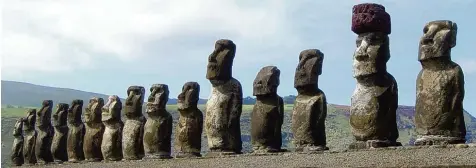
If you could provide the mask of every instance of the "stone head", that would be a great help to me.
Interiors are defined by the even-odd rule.
[[[104,101],[102,98],[94,97],[89,100],[89,104],[88,105],[85,109],[84,117],[85,123],[99,123],[102,121],[101,116],[101,110],[104,105]]]
[[[253,96],[270,95],[272,95],[277,94],[277,89],[280,83],[280,70],[275,66],[266,66],[261,69],[258,73],[253,83]]]
[[[66,126],[67,124],[67,117],[68,113],[69,105],[65,103],[61,103],[57,104],[56,110],[52,117],[53,117],[53,126]]]
[[[207,71],[206,78],[210,80],[227,80],[231,79],[232,75],[232,69],[233,61],[235,56],[236,46],[233,42],[233,41],[226,39],[221,39],[217,41],[216,41],[214,50],[210,55],[208,59]]]
[[[17,119],[15,125],[14,124],[13,136],[19,136],[23,135],[23,120],[25,119],[21,118],[19,119]]]
[[[320,50],[316,49],[308,49],[302,51],[299,56],[299,62],[295,72],[294,85],[295,88],[299,88],[307,86],[312,85],[317,87],[318,80],[318,76],[322,74],[322,67],[323,63],[324,55]]]
[[[37,112],[36,109],[28,109],[27,112],[27,117],[23,119],[24,123],[23,121],[24,127],[23,125],[25,131],[26,130],[33,130],[35,129],[36,115]]]
[[[182,88],[182,92],[178,95],[178,100],[177,105],[179,110],[184,110],[188,109],[197,108],[198,102],[199,101],[200,85],[196,82],[188,82],[184,84]]]
[[[82,123],[81,117],[82,115],[83,100],[78,99],[74,99],[76,100],[73,100],[68,110],[68,115],[67,117],[68,123],[74,124],[72,123]]]
[[[42,102],[42,106],[40,110],[38,111],[37,112],[37,126],[44,126],[51,125],[51,117],[53,102],[52,100],[45,100]]]
[[[167,102],[169,98],[169,92],[168,85],[164,84],[153,84],[150,89],[150,95],[148,98],[147,107],[146,112],[148,113],[155,112],[159,109],[165,109],[166,107]]]
[[[451,48],[455,47],[456,45],[457,27],[457,23],[447,20],[435,20],[437,21],[432,21],[428,23],[424,26],[423,33],[424,33],[420,40],[419,47],[419,61],[423,61],[436,58],[443,57],[449,57],[446,59],[451,59],[450,56]]]
[[[124,112],[127,118],[128,117],[138,117],[142,116],[142,108],[144,101],[145,88],[141,86],[130,86],[127,90],[128,98],[127,96],[124,108]]]
[[[389,43],[389,39],[387,33],[377,32],[370,32],[366,33],[362,33],[358,35],[356,42],[357,49],[354,53],[353,58],[353,77],[356,78],[363,77],[374,74],[386,72],[386,63],[390,58]]]
[[[117,95],[112,95],[108,97],[108,101],[102,108],[102,121],[121,121],[121,117],[122,103],[120,99]]]

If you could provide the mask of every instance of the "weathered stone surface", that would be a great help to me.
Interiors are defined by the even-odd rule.
[[[11,156],[12,165],[16,166],[20,166],[24,163],[23,148],[24,143],[23,130],[23,118],[21,118],[17,120],[14,127],[13,134],[14,138],[12,147]]]
[[[123,156],[122,151],[122,131],[124,124],[121,119],[122,103],[120,99],[117,95],[109,96],[108,101],[102,108],[102,121],[105,126],[105,130],[102,138],[101,149],[102,154],[105,161],[117,161],[122,160]]]
[[[356,41],[357,47],[353,57],[353,76],[358,82],[351,99],[350,120],[351,130],[356,141],[348,147],[352,149],[387,147],[392,146],[400,146],[401,144],[395,140],[399,137],[396,118],[396,110],[398,106],[398,90],[397,83],[393,76],[386,71],[386,64],[390,58],[388,31],[386,30],[369,28],[362,33],[358,32],[358,37]],[[379,26],[383,23],[369,22],[367,27]]]
[[[67,122],[68,128],[67,146],[68,160],[70,162],[78,162],[84,160],[83,144],[85,132],[85,127],[81,119],[82,114],[83,100],[78,99],[74,99],[76,100],[73,100],[68,110]]]
[[[144,150],[143,141],[145,118],[142,113],[142,108],[144,100],[145,89],[141,86],[130,86],[127,91],[128,96],[125,103],[124,108],[124,112],[126,117],[126,121],[123,130],[122,140],[123,160],[138,160],[144,158]]]
[[[424,34],[421,38],[419,46],[419,61],[421,62],[422,68],[417,78],[415,122],[416,131],[419,135],[414,145],[435,145],[443,143],[454,144],[465,142],[466,129],[463,114],[464,84],[464,75],[460,66],[451,60],[451,48],[456,47],[457,24],[448,20],[438,20],[427,23],[423,29]]]
[[[55,112],[52,117],[53,117],[54,136],[53,137],[51,149],[52,154],[55,162],[59,163],[64,162],[68,160],[67,149],[67,137],[68,133],[67,118],[68,113],[69,105],[65,103],[59,103]]]
[[[216,42],[215,49],[212,54],[210,54],[208,61],[206,78],[212,83],[212,91],[206,106],[205,129],[208,141],[208,146],[210,150],[209,154],[213,155],[218,154],[240,154],[242,149],[242,145],[240,125],[240,119],[242,111],[242,87],[239,81],[232,77],[232,67],[235,54],[236,46],[231,40],[221,39]]]
[[[271,152],[277,152],[281,151],[282,142],[281,133],[281,127],[283,123],[284,111],[284,103],[282,98],[277,93],[277,89],[280,83],[279,76],[280,78],[280,70],[274,66],[266,66],[259,71],[253,83],[253,95],[256,96],[256,103],[253,107],[253,110],[251,114],[251,141],[254,153]]]
[[[364,3],[353,6],[352,19],[352,25],[351,29],[354,33],[358,34],[372,32],[381,32],[387,34],[391,34],[391,19],[389,14],[385,11],[385,7],[379,4],[371,3]]]
[[[35,153],[35,147],[37,135],[37,133],[35,129],[36,115],[36,109],[28,109],[27,113],[27,117],[23,119],[23,125],[24,141],[23,152],[25,165],[33,165],[37,163],[37,161]]]
[[[294,105],[292,113],[292,119],[293,143],[295,146],[297,152],[310,152],[328,150],[326,145],[325,121],[327,114],[327,104],[326,97],[323,91],[318,88],[318,77],[322,72],[322,66],[324,55],[319,49],[309,49],[301,52],[299,56],[299,61],[295,75],[294,86],[298,92]]]
[[[42,105],[41,109],[37,112],[37,117],[36,126],[37,136],[35,148],[35,152],[38,164],[46,164],[54,161],[53,156],[51,152],[51,147],[52,141],[54,134],[54,129],[51,123],[51,117],[53,105],[53,101],[51,100],[43,100]]]
[[[105,127],[102,122],[102,114],[101,116],[102,111],[101,110],[104,105],[104,99],[95,97],[89,100],[89,104],[85,109],[84,117],[85,121],[85,130],[86,130],[84,138],[83,148],[85,160],[90,162],[103,160],[101,149],[101,144],[104,132]]]
[[[182,157],[200,157],[201,147],[201,141],[203,129],[203,116],[202,112],[198,109],[197,105],[199,100],[200,86],[197,82],[186,82],[182,88],[182,92],[178,96],[178,101],[177,103],[179,115],[178,125],[176,127],[175,137],[174,148],[175,157],[179,158]]]
[[[171,115],[166,109],[166,105],[169,98],[169,90],[167,85],[163,84],[153,84],[150,89],[151,94],[148,98],[147,106],[146,111],[148,118],[145,124],[144,129],[144,140],[143,140],[145,155],[144,159],[162,159],[171,158],[170,154],[171,150],[171,140],[172,128],[173,120]]]

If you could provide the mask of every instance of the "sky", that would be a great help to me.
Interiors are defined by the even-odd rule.
[[[201,85],[200,97],[208,98],[212,86],[205,77],[207,60],[214,48],[215,41],[219,39],[232,39],[237,47],[233,68],[233,76],[242,83],[244,97],[252,95],[252,83],[261,67],[272,65],[277,66],[281,71],[281,83],[277,92],[282,96],[298,94],[293,86],[294,74],[298,61],[299,52],[306,49],[320,49],[324,54],[323,72],[319,79],[319,88],[325,92],[328,103],[348,105],[356,83],[352,75],[352,57],[356,47],[355,42],[357,35],[351,31],[352,6],[359,3],[372,2],[384,5],[391,18],[392,32],[389,36],[391,57],[387,64],[388,70],[397,80],[399,93],[399,104],[414,106],[416,94],[416,78],[422,67],[417,59],[419,38],[423,35],[423,28],[426,23],[435,20],[451,20],[458,24],[457,45],[452,50],[452,59],[462,67],[465,77],[465,89],[464,108],[476,117],[476,58],[474,54],[476,34],[476,23],[472,17],[476,15],[476,0],[339,0],[327,1],[305,0],[199,0],[76,0],[62,1],[40,0],[4,0],[2,13],[1,70],[1,79],[25,82],[42,85],[75,89],[125,97],[128,86],[133,85],[143,86],[148,90],[152,84],[161,83],[169,85],[170,98],[176,98],[185,82],[196,81]]]

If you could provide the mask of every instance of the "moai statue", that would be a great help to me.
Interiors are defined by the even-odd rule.
[[[42,105],[41,109],[37,112],[37,117],[36,126],[37,136],[35,148],[35,152],[38,164],[46,164],[54,161],[53,156],[51,152],[52,141],[54,134],[54,129],[51,123],[51,117],[53,105],[53,101],[51,100],[43,100]]]
[[[123,156],[122,151],[122,131],[124,124],[121,119],[122,103],[120,99],[117,95],[109,96],[108,101],[102,108],[102,121],[105,126],[105,129],[102,140],[101,147],[102,154],[105,161],[118,161],[122,160]]]
[[[424,34],[421,38],[419,46],[419,61],[421,62],[422,68],[417,78],[415,125],[418,136],[414,144],[417,145],[433,145],[450,144],[465,143],[466,129],[463,114],[464,82],[464,75],[460,66],[451,60],[451,48],[456,47],[457,24],[448,20],[438,20],[427,23],[423,30]]]
[[[375,148],[393,146],[402,146],[397,140],[399,135],[397,127],[396,112],[398,105],[398,92],[397,83],[393,76],[386,71],[386,64],[390,58],[389,41],[388,35],[391,33],[391,26],[390,17],[383,5],[368,3],[355,5],[353,8],[352,23],[352,31],[358,35],[356,42],[357,48],[353,56],[353,76],[358,82],[351,99],[350,118],[351,131],[356,141],[348,147],[352,149]]]
[[[73,100],[68,110],[68,114],[67,118],[68,130],[67,145],[68,161],[70,162],[78,162],[84,160],[83,144],[85,132],[85,127],[81,119],[82,114],[83,100],[78,99],[74,99],[76,100]]]
[[[55,112],[52,117],[53,117],[53,125],[55,133],[54,134],[52,142],[51,151],[53,155],[54,161],[57,163],[61,163],[67,161],[68,161],[67,152],[67,137],[68,133],[67,118],[69,105],[65,103],[59,103]]]
[[[23,148],[24,143],[23,130],[23,118],[21,118],[17,120],[14,126],[13,134],[14,138],[12,148],[11,157],[12,165],[16,166],[20,166],[24,163]]]
[[[322,67],[324,55],[319,49],[308,49],[302,51],[299,56],[299,62],[295,72],[294,86],[299,94],[296,97],[292,113],[292,122],[293,142],[296,152],[313,152],[326,150],[330,149],[326,145],[326,141],[325,122],[327,114],[327,104],[326,97],[323,91],[318,88],[318,76],[322,74]]]
[[[173,119],[170,113],[166,111],[166,105],[169,98],[169,92],[168,85],[162,84],[153,84],[150,89],[150,95],[148,98],[146,112],[148,116],[147,120],[144,127],[144,137],[143,142],[145,155],[144,159],[167,159],[172,157],[170,155],[171,151],[171,139]]]
[[[208,61],[206,78],[211,82],[212,86],[211,94],[206,105],[205,130],[207,136],[210,156],[217,154],[241,154],[242,146],[240,123],[240,119],[242,111],[242,87],[239,81],[232,77],[232,70],[233,60],[235,56],[236,46],[231,40],[221,39],[217,41],[216,40],[215,49],[209,57]]]
[[[35,129],[36,115],[36,109],[28,109],[27,113],[27,117],[23,119],[23,127],[24,141],[23,152],[25,165],[33,165],[37,163],[37,161],[35,153],[35,147],[37,135],[37,133]]]
[[[177,106],[178,106],[179,117],[178,124],[176,127],[174,148],[175,158],[190,157],[201,157],[201,142],[203,126],[203,115],[201,111],[197,107],[199,99],[200,85],[196,82],[186,82],[182,88],[182,92],[178,96]]]
[[[101,145],[105,127],[103,123],[101,118],[102,114],[102,108],[104,105],[104,99],[95,97],[90,99],[88,106],[85,109],[84,117],[85,123],[85,133],[83,145],[84,156],[86,161],[90,162],[94,162],[103,160],[101,149]]]
[[[257,153],[266,152],[280,152],[282,144],[281,127],[283,123],[284,111],[284,103],[282,98],[277,93],[277,89],[280,83],[280,70],[274,66],[266,66],[259,71],[253,83],[253,95],[256,96],[256,103],[253,107],[253,110],[251,114],[251,143],[253,147],[253,151]]]
[[[125,124],[123,128],[122,143],[123,156],[123,160],[138,160],[144,158],[144,150],[143,141],[145,118],[142,113],[142,106],[143,108],[145,89],[141,86],[130,86],[127,91],[128,96],[125,103],[124,111],[126,118]]]

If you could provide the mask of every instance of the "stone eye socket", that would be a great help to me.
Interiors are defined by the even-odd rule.
[[[424,26],[423,33],[427,33],[429,29],[427,28],[429,27],[425,27]]]

